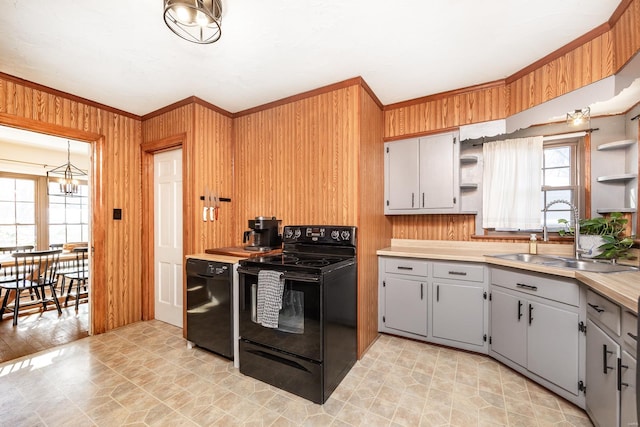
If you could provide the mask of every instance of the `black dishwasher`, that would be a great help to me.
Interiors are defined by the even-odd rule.
[[[230,359],[233,359],[233,306],[232,302],[233,264],[189,258],[186,265],[187,285],[187,319],[187,340],[202,348],[209,350]]]

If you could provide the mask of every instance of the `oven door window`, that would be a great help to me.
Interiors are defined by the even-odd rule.
[[[279,312],[277,328],[267,328],[257,322],[257,302],[258,284],[257,274],[250,274],[240,272],[240,334],[242,338],[248,340],[283,351],[317,360],[321,359],[321,298],[319,276],[311,276],[307,278],[285,278],[281,308]]]
[[[278,317],[278,325],[276,329],[283,332],[298,334],[304,334],[305,313],[304,308],[304,291],[294,289],[290,282],[288,287],[285,282],[280,311]],[[251,283],[251,321],[258,324],[257,307],[258,283]]]

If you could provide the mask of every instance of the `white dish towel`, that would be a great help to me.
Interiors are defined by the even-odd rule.
[[[258,274],[257,307],[257,322],[267,328],[278,328],[279,312],[282,307],[282,300],[284,288],[284,280],[282,272],[266,270],[260,270]]]

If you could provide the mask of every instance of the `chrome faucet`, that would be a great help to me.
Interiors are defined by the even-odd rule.
[[[580,231],[579,216],[579,212],[577,207],[570,202],[566,200],[559,199],[550,202],[545,206],[544,211],[543,236],[543,241],[548,242],[547,218],[546,214],[550,206],[557,204],[562,203],[567,205],[571,207],[573,211],[574,217],[574,225],[575,229],[574,234],[574,250],[575,258],[578,259],[580,258],[580,254],[584,252],[579,246]]]

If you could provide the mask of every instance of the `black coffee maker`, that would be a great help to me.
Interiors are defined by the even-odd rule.
[[[248,226],[250,230],[245,231],[243,234],[243,243],[245,243],[244,249],[251,251],[259,251],[264,252],[279,248],[281,247],[282,239],[280,228],[281,220],[279,220],[274,217],[261,217],[263,216],[248,220]]]

